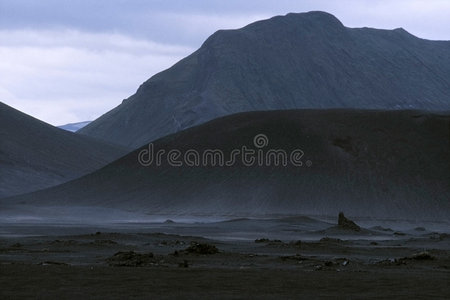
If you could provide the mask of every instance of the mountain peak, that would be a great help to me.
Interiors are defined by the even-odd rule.
[[[343,30],[345,29],[344,25],[333,15],[329,13],[321,11],[309,11],[311,12],[299,13],[289,13],[283,16],[276,16],[266,20],[257,21],[242,28],[245,31],[277,30],[283,29],[291,31],[292,30],[300,31],[311,30],[325,29],[326,31]]]
[[[266,42],[271,41],[277,43],[278,40],[295,40],[301,38],[316,38],[323,37],[330,40],[339,38],[345,35],[346,27],[333,15],[329,13],[321,11],[312,11],[301,13],[289,13],[283,16],[275,16],[269,19],[257,21],[239,29],[218,30],[205,41],[201,47],[223,49],[228,53],[230,48],[237,47],[246,47],[254,43],[252,42],[248,43],[249,39],[255,42],[261,42],[262,40]]]
[[[347,28],[334,16],[325,12],[313,11],[305,13],[292,13],[256,22],[236,30],[220,30],[209,37],[199,49],[170,68],[150,78],[126,102],[80,130],[81,133],[108,140],[128,146],[137,147],[160,137],[222,116],[244,111],[315,108],[402,109],[446,110],[450,108],[448,82],[450,75],[450,43],[415,39],[402,29],[384,30],[370,28]]]
[[[291,18],[297,20],[307,20],[311,22],[314,22],[322,24],[330,24],[339,26],[343,26],[343,25],[338,18],[331,14],[323,11],[309,11],[311,12],[297,13],[288,13],[288,14],[284,16],[287,18]]]

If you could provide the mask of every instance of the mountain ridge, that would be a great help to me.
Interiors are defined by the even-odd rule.
[[[385,30],[366,28],[347,28],[336,18],[330,14],[322,12],[310,12],[276,17],[250,24],[240,29],[230,30],[220,30],[210,36],[200,48],[168,69],[153,76],[139,87],[137,92],[118,106],[79,131],[80,134],[90,135],[128,146],[136,147],[155,139],[225,115],[246,111],[292,109],[323,109],[336,108],[450,110],[450,41],[431,41],[418,38],[401,29]]]
[[[127,153],[126,148],[103,142],[91,137],[78,135],[50,125],[23,113],[5,104],[0,102],[0,198],[33,191],[62,183],[86,174],[99,168]]]

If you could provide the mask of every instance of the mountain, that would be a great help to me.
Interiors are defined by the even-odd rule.
[[[450,113],[438,114],[420,111],[310,110],[287,111],[249,112],[223,117],[160,139],[151,144],[142,147],[97,171],[76,180],[48,189],[2,200],[0,207],[10,215],[26,211],[34,213],[39,209],[62,218],[66,216],[76,217],[81,208],[92,213],[104,208],[158,215],[209,215],[247,216],[273,214],[323,214],[336,215],[341,210],[351,215],[378,218],[394,218],[448,220],[450,209]],[[213,166],[210,156],[203,158],[208,149],[221,150],[226,162],[232,157],[236,159],[234,164]],[[270,150],[284,150],[289,157],[286,166],[276,165]],[[249,156],[246,164],[242,160],[243,154],[232,154],[234,149],[242,149],[248,147],[245,151],[256,150],[250,157],[256,158],[252,166]],[[179,155],[172,151],[169,157],[184,164],[176,167],[167,160],[170,150],[180,150]],[[270,157],[269,163],[259,164],[259,149],[263,158]],[[189,166],[196,158],[195,150],[199,154],[199,165]],[[153,162],[150,161],[150,150],[153,146]]]
[[[75,132],[89,124],[92,121],[85,121],[83,122],[71,123],[59,126],[57,127],[63,129],[68,131]]]
[[[20,112],[0,102],[0,198],[41,189],[62,183],[86,174],[99,168],[127,153],[125,148],[98,141],[91,137],[79,135],[59,129]]]
[[[278,110],[308,108],[407,109],[432,110],[450,110],[450,41],[431,41],[418,38],[401,29],[385,30],[366,28],[347,28],[334,16],[324,12],[303,13],[293,13],[254,23],[237,30],[219,30],[207,39],[199,49],[170,68],[154,76],[141,85],[136,93],[115,108],[80,130],[81,134],[92,136],[135,148],[155,139],[222,116],[239,112],[263,110]]]

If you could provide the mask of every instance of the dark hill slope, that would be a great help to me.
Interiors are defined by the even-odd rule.
[[[167,162],[160,166],[152,165],[144,168],[138,161],[138,153],[147,146],[133,152],[96,172],[71,182],[49,189],[9,199],[2,204],[25,203],[23,207],[41,207],[52,206],[69,208],[77,206],[110,207],[153,214],[222,215],[303,214],[335,214],[343,210],[353,216],[365,216],[391,218],[447,219],[450,212],[450,116],[414,111],[303,110],[243,113],[221,118],[158,140],[154,144],[154,151],[178,149],[184,154],[189,149],[194,149],[202,153],[207,149],[220,149],[226,154],[245,145],[250,149],[256,149],[252,139],[257,135],[264,134],[269,138],[268,146],[261,148],[265,154],[268,149],[284,149],[289,153],[297,148],[304,150],[303,166],[260,166],[246,167],[242,163],[226,167],[212,167],[210,163],[205,167],[171,167]],[[76,210],[65,209],[74,214]]]
[[[135,148],[150,141],[221,116],[245,111],[311,108],[411,109],[430,110],[450,110],[450,41],[431,41],[418,38],[401,29],[389,30],[344,27],[334,16],[323,12],[310,12],[276,17],[254,23],[237,30],[220,30],[209,37],[199,49],[167,70],[155,75],[139,87],[138,91],[120,105],[79,131],[79,133],[104,139]]]
[[[71,180],[91,172],[122,156],[127,152],[124,148],[101,142],[91,137],[77,135],[54,127],[20,112],[0,102],[0,198],[45,188]]]

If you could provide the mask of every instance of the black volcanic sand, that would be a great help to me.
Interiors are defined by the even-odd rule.
[[[146,298],[280,298],[318,297],[395,298],[450,298],[450,237],[448,224],[375,221],[359,220],[357,225],[364,225],[359,232],[338,227],[335,220],[321,220],[303,217],[264,219],[240,219],[225,221],[180,223],[169,220],[162,223],[138,223],[99,225],[2,223],[0,229],[0,299],[35,298],[78,298],[82,297],[102,299]]]
[[[69,132],[55,127],[36,119],[0,102],[0,198],[31,192],[63,183],[94,171],[119,158],[131,149],[107,143],[103,141]]]
[[[304,152],[301,166],[273,164],[273,160],[266,165],[245,165],[240,156],[234,165],[225,167],[208,163],[194,167],[184,164],[179,167],[172,166],[165,156],[159,166],[155,160],[150,166],[143,166],[139,161],[141,151],[149,151],[149,146],[145,145],[95,172],[56,187],[0,200],[0,217],[14,218],[23,216],[46,219],[63,218],[84,219],[88,215],[95,219],[111,218],[124,212],[162,214],[253,216],[271,214],[336,214],[341,210],[353,216],[369,216],[373,218],[391,218],[447,220],[450,213],[450,138],[450,114],[413,111],[318,110],[294,110],[288,111],[253,112],[232,115],[209,122],[154,141],[153,159],[158,151],[180,150],[181,156],[194,149],[203,155],[208,149],[222,150],[224,161],[228,160],[232,151],[244,147],[255,150],[254,136],[265,134],[269,143],[262,149],[263,157],[271,150],[280,149],[290,153],[299,149]]]

